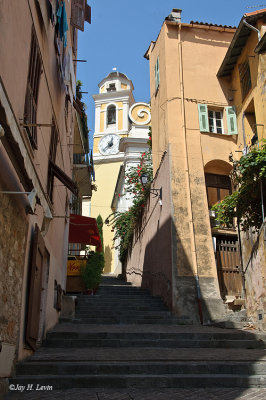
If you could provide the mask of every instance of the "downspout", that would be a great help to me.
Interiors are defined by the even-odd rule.
[[[242,129],[243,137],[244,145],[244,149],[246,149],[246,142],[245,129],[245,125],[244,120],[245,116],[245,112],[243,112],[242,119]]]
[[[187,145],[186,119],[184,96],[184,90],[183,67],[182,51],[181,34],[181,22],[178,25],[178,39],[179,61],[180,87],[181,97],[182,121],[182,126],[184,141],[185,165],[185,170],[186,172],[185,177],[187,185],[189,192],[188,211],[189,225],[191,240],[192,262],[193,268],[193,272],[197,274],[195,278],[196,282],[196,287],[198,304],[199,318],[202,325],[203,323],[203,317],[202,306],[201,291],[200,289],[198,268],[196,247],[195,238],[195,232],[193,220],[193,215],[191,193],[191,188],[189,170],[188,152]]]
[[[261,35],[259,30],[253,26],[248,23],[244,18],[243,20],[244,26],[245,24],[248,28],[253,30],[257,32],[258,37],[258,41],[262,40],[261,39]]]

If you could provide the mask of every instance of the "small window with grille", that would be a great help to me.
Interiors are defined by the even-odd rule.
[[[28,75],[25,100],[24,115],[24,121],[26,130],[32,146],[35,149],[37,149],[37,130],[36,121],[37,109],[39,86],[40,82],[41,68],[41,60],[37,40],[34,28],[32,28],[32,33],[30,55]]]

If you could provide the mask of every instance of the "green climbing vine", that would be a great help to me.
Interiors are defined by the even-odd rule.
[[[216,218],[220,225],[227,227],[232,225],[235,217],[237,218],[243,231],[247,231],[250,227],[256,231],[260,229],[262,222],[262,201],[264,201],[264,206],[265,208],[266,192],[266,143],[264,139],[260,147],[252,148],[247,155],[243,155],[239,160],[235,160],[231,154],[229,159],[233,164],[233,169],[231,175],[232,182],[236,189],[232,194],[228,196],[222,201],[214,205],[212,208],[217,214],[217,218]]]
[[[119,257],[121,262],[125,262],[130,247],[131,249],[134,232],[142,218],[145,205],[149,196],[149,191],[144,189],[141,184],[140,178],[143,173],[147,174],[148,178],[148,182],[152,182],[153,176],[151,153],[151,147],[149,150],[141,154],[141,157],[139,163],[136,167],[130,167],[126,172],[124,190],[123,196],[129,196],[132,200],[132,205],[127,211],[121,212],[115,212],[109,215],[108,219],[108,224],[111,225],[115,233],[114,236],[114,242],[118,243],[115,247],[119,249]],[[151,142],[151,137],[149,137],[149,142]]]

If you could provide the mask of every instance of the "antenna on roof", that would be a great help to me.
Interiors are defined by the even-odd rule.
[[[259,4],[261,5],[247,6],[244,8],[253,8],[266,7],[266,4]]]

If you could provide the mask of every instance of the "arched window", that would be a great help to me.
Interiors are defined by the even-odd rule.
[[[115,124],[116,122],[116,107],[114,105],[110,105],[107,109],[107,125]]]

